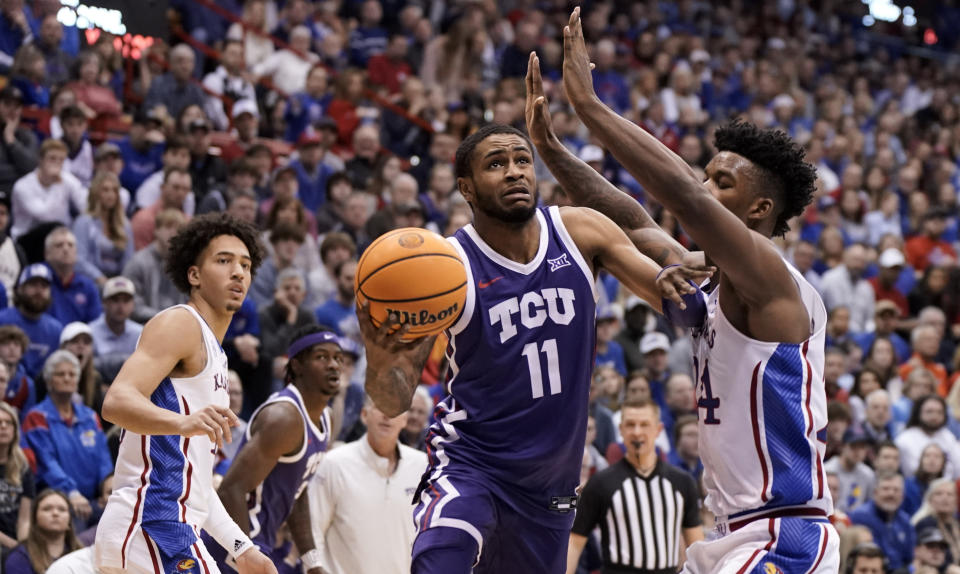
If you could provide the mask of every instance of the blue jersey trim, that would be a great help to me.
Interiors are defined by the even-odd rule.
[[[763,418],[767,451],[770,457],[772,469],[771,506],[802,504],[814,497],[811,465],[810,446],[806,438],[806,428],[803,410],[803,361],[799,345],[781,344],[768,360],[763,372],[762,386]]]

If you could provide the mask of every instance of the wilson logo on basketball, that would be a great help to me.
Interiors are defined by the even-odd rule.
[[[421,326],[443,321],[452,316],[455,316],[459,309],[459,303],[454,303],[453,305],[436,313],[431,313],[427,310],[422,309],[418,311],[411,312],[387,308],[386,313],[388,317],[393,313],[397,316],[400,324],[404,324],[409,323],[413,326]]]
[[[424,243],[424,239],[419,233],[407,233],[400,236],[397,240],[399,245],[404,248],[413,249],[420,247]]]
[[[197,563],[192,559],[185,559],[177,562],[177,570],[183,572],[191,570]]]

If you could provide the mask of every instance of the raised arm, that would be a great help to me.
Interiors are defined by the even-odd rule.
[[[424,337],[408,342],[401,341],[411,326],[407,323],[394,332],[390,333],[396,319],[392,317],[377,329],[373,324],[370,317],[368,302],[358,308],[358,318],[366,351],[367,365],[365,381],[365,390],[379,409],[387,416],[392,418],[408,410],[425,364],[437,336]]]
[[[786,266],[770,240],[751,230],[713,196],[684,161],[642,128],[620,116],[600,101],[593,88],[590,66],[577,7],[564,30],[564,50],[563,79],[566,92],[578,115],[593,135],[599,139],[646,190],[677,218],[685,230],[732,283],[738,296],[752,308],[762,308],[772,300],[786,296],[799,303],[796,287]]]
[[[622,228],[640,251],[661,265],[680,263],[687,250],[661,229],[638,202],[614,186],[599,173],[580,159],[562,144],[553,129],[547,102],[544,95],[538,57],[532,52],[529,57],[526,85],[527,94],[525,111],[528,132],[541,158],[567,194],[576,205],[593,209],[603,214]]]
[[[198,343],[202,336],[200,326],[187,310],[173,309],[158,315],[147,323],[143,330],[136,350],[124,364],[105,396],[102,408],[102,418],[130,431],[143,435],[180,435],[185,436],[206,435],[219,446],[223,437],[230,441],[230,427],[237,424],[236,415],[227,408],[210,406],[185,415],[152,404],[150,397],[165,378],[178,367],[198,353]]]

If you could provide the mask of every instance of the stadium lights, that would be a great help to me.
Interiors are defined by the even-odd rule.
[[[82,4],[77,0],[61,0],[62,7],[57,14],[57,21],[66,26],[75,26],[80,29],[99,28],[118,36],[122,36],[127,32],[127,28],[123,21],[122,13],[118,10]]]
[[[914,27],[917,23],[916,14],[914,8],[910,6],[901,7],[895,4],[890,0],[860,0],[864,5],[868,6],[869,14],[864,16],[862,21],[864,26],[871,27],[878,21],[890,22],[894,22],[902,17],[902,24],[906,27]]]

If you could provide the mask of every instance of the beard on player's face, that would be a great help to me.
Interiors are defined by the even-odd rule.
[[[529,206],[521,204],[510,207],[505,206],[497,202],[496,198],[493,194],[475,193],[476,209],[488,217],[508,223],[513,224],[520,224],[525,223],[534,217],[539,199],[539,192],[534,190],[532,196],[532,202]]]

